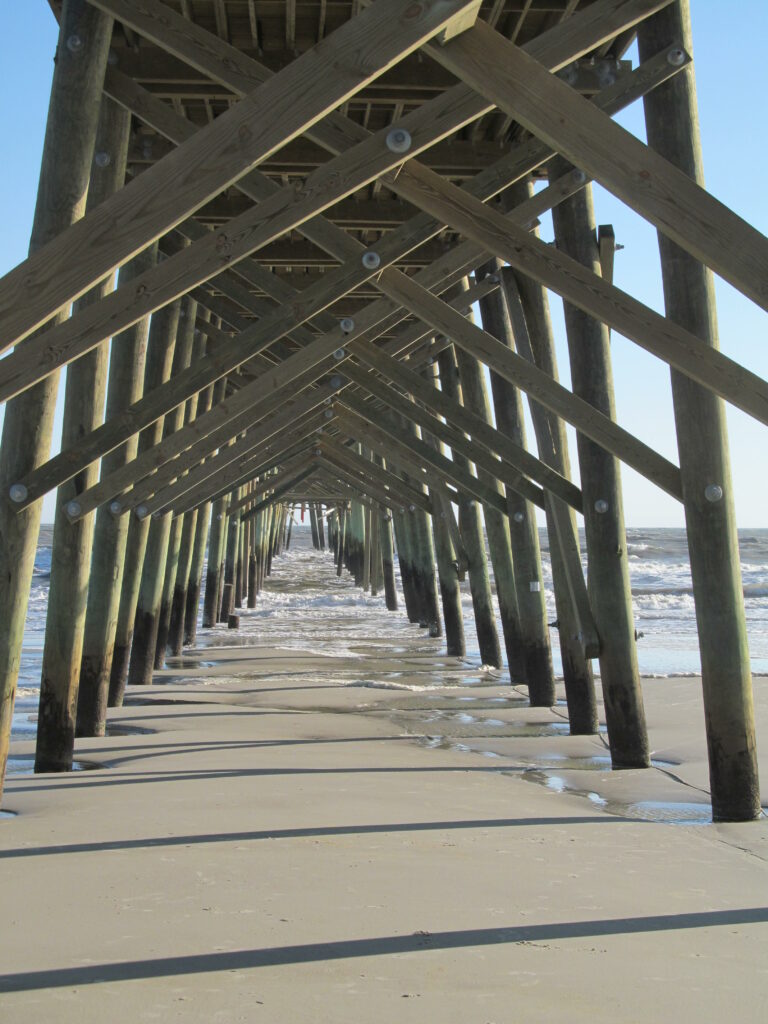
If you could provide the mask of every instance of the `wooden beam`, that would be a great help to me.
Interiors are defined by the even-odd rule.
[[[462,407],[382,350],[362,340],[355,344],[355,355],[365,363],[409,392],[432,413],[423,414],[416,406],[409,415],[432,433],[438,433],[447,444],[453,444],[449,438],[462,430],[543,487],[551,490],[577,510],[581,512],[582,502],[580,489],[470,411]],[[434,420],[436,415],[444,416],[449,432],[436,430]],[[541,492],[525,493],[525,497],[539,505]],[[366,387],[376,385],[366,377]],[[345,372],[351,377],[349,370],[345,366]]]
[[[25,337],[73,299],[253,167],[265,156],[300,134],[370,80],[446,26],[455,15],[471,5],[472,0],[425,0],[416,9],[409,0],[393,0],[385,6],[376,5],[340,28],[320,46],[305,53],[184,144],[0,280],[0,333],[4,349]],[[135,11],[136,5],[109,1],[98,5],[109,14],[126,7]],[[178,18],[187,31],[194,27],[183,18]]]
[[[628,338],[762,422],[768,424],[768,383],[718,351],[711,348],[693,334],[652,310],[569,257],[517,227],[512,221],[425,168],[406,164],[398,178],[402,193],[407,180],[410,199],[484,246],[494,255],[558,293],[569,302],[610,326]]]
[[[460,451],[471,461],[493,475],[497,479],[514,489],[518,489],[531,501],[544,508],[543,491],[520,474],[519,470],[498,459],[485,448],[456,428],[449,422],[443,423],[427,411],[398,393],[388,384],[372,373],[347,361],[344,374],[361,386],[361,388],[382,401],[386,409],[391,410],[418,424],[456,451]],[[340,397],[340,407],[350,406],[355,397],[345,391]],[[378,403],[371,410],[370,415],[375,423],[380,413]]]
[[[683,172],[594,107],[530,56],[479,21],[474,28],[448,45],[428,47],[431,56],[592,177],[657,227],[660,231],[713,270],[763,308],[768,310],[768,239],[714,197]],[[668,52],[672,63],[682,52],[676,43]]]
[[[396,464],[401,463],[407,472],[423,470],[416,478],[425,483],[452,484],[467,495],[506,514],[506,502],[498,492],[487,487],[470,473],[466,472],[431,446],[395,423],[391,416],[383,416],[374,410],[348,393],[339,412],[339,424],[345,424],[353,431],[352,435],[375,447],[379,454]]]
[[[449,336],[453,341],[487,364],[491,368],[621,459],[677,499],[681,499],[681,488],[678,468],[599,412],[502,344],[413,281],[398,272],[389,270],[379,277],[382,290],[404,304],[437,330]]]
[[[232,346],[233,358],[226,364],[220,352],[215,362],[201,363],[161,390],[157,390],[139,403],[117,423],[109,423],[73,448],[60,454],[30,475],[23,483],[28,497],[18,505],[19,510],[122,442],[182,400],[236,366],[294,326],[328,305],[337,297],[364,281],[370,274],[359,265],[355,267],[344,266],[301,294],[300,305],[290,306],[286,303],[270,320],[268,331],[263,323]],[[493,167],[479,174],[465,190],[482,199],[490,198],[519,178],[547,160],[552,151],[537,140],[529,140],[518,148],[514,156],[505,158]],[[612,113],[641,95],[673,72],[665,60],[662,66],[654,58],[642,65],[627,82],[608,87],[594,101]],[[441,224],[422,214],[387,235],[376,247],[383,266],[440,231]],[[432,288],[451,272],[461,277],[485,259],[484,250],[468,243],[453,250],[455,258],[438,260],[418,278]],[[601,0],[589,9],[590,20],[597,7],[608,18],[613,4]],[[553,45],[553,52],[561,53],[556,32],[546,33]],[[628,15],[644,5],[633,0]],[[592,30],[597,33],[604,24],[601,20]],[[103,330],[109,330],[111,319],[108,315]],[[532,206],[529,215],[533,217],[536,207]]]

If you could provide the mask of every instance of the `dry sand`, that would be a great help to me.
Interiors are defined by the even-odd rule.
[[[647,772],[605,771],[603,738],[562,735],[564,709],[529,709],[518,691],[499,683],[422,692],[349,686],[357,669],[343,658],[323,658],[254,646],[194,653],[156,677],[159,685],[129,692],[129,705],[111,715],[114,727],[147,731],[78,742],[78,757],[104,767],[65,776],[18,777],[9,781],[3,807],[18,814],[0,822],[2,933],[0,1017],[4,1024],[164,1021],[236,1022],[429,1022],[479,1024],[518,1022],[762,1021],[768,1018],[768,825],[665,824],[642,817],[707,818],[707,781],[698,680],[649,680],[644,684],[655,756],[670,763]],[[382,674],[397,668],[406,684],[458,670],[456,661],[417,655],[379,660]],[[767,680],[756,680],[761,733],[768,724]],[[196,669],[198,658],[218,661]]]

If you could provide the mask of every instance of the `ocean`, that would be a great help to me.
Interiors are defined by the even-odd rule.
[[[294,539],[288,557],[296,561],[295,586],[286,586],[284,573],[282,585],[261,593],[256,610],[244,616],[239,642],[288,643],[294,649],[344,653],[363,658],[367,645],[391,644],[392,650],[441,652],[441,640],[431,640],[422,632],[417,641],[403,611],[388,614],[381,597],[373,598],[337,579],[323,557],[312,551],[308,525],[294,527]],[[696,675],[700,670],[692,588],[685,535],[682,529],[628,529],[628,551],[641,674],[656,677]],[[28,739],[34,737],[49,584],[52,526],[42,527],[27,615],[12,737]],[[739,540],[751,663],[754,674],[768,675],[768,529],[739,531]],[[468,583],[462,584],[468,662],[482,672],[472,618]],[[555,617],[546,534],[542,531],[541,540],[546,597],[551,620]],[[198,633],[199,645],[232,642],[233,635],[219,629]],[[556,631],[552,631],[555,673],[561,673]],[[295,621],[292,629],[285,616],[288,607]]]

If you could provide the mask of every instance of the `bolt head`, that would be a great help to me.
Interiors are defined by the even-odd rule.
[[[330,383],[331,387],[337,390],[343,385],[343,379],[340,375],[336,374],[330,378]]]
[[[340,361],[344,359],[346,355],[345,348],[339,348],[333,352],[333,357],[335,360]]]
[[[716,503],[722,500],[724,491],[719,484],[710,484],[706,486],[704,493],[706,500],[711,503]]]
[[[100,151],[94,154],[94,163],[100,168],[106,168],[111,162],[111,157],[109,153],[104,151]]]
[[[119,515],[122,510],[122,503],[118,500],[113,500],[109,505],[109,510],[112,515]]]
[[[519,523],[523,522],[525,517],[523,513],[518,511],[514,515],[513,519],[514,517],[515,522]]]
[[[684,64],[686,57],[686,53],[682,48],[674,47],[667,52],[667,60],[670,65],[674,67],[679,67]]]
[[[410,134],[406,129],[400,128],[394,128],[388,132],[386,139],[386,145],[389,150],[397,154],[409,152],[412,144],[412,138]]]
[[[332,409],[326,409],[324,413],[324,417],[327,419],[331,419],[333,417],[334,413]]]
[[[84,43],[82,38],[76,34],[72,34],[67,38],[66,43],[67,48],[71,53],[76,54],[82,50]]]
[[[355,323],[354,319],[350,318],[343,318],[340,322],[340,327],[343,333],[348,334],[355,330]]]
[[[599,514],[605,514],[609,509],[609,504],[606,500],[602,499],[597,499],[594,504],[595,511]]]
[[[15,503],[21,503],[28,497],[28,490],[26,486],[20,483],[15,483],[10,487],[9,492],[10,499]]]
[[[148,516],[149,512],[147,505],[142,503],[136,507],[135,512],[136,516],[139,520],[143,520]]]
[[[362,254],[362,265],[369,270],[375,270],[381,265],[381,259],[378,253],[373,250],[369,250]]]
[[[81,505],[77,500],[72,500],[66,503],[65,509],[67,516],[71,519],[75,519],[80,516],[82,509]]]

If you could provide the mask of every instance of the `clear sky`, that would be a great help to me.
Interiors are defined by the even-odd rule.
[[[768,194],[764,185],[764,162],[768,156],[764,102],[768,92],[768,67],[765,60],[765,41],[768,37],[768,3],[764,0],[738,0],[739,25],[724,16],[722,0],[693,0],[694,50],[707,187],[709,191],[764,233],[768,233]],[[3,141],[3,159],[0,163],[0,273],[4,273],[25,258],[32,219],[56,39],[56,25],[46,0],[0,1],[0,137]],[[667,366],[614,333],[613,353],[619,423],[672,460],[677,458]],[[623,250],[616,255],[615,284],[662,313],[663,305],[655,230],[600,187],[594,189],[597,223],[612,223]],[[766,458],[767,429],[733,408],[728,415],[738,523],[744,527],[768,526],[768,476]],[[768,347],[765,340],[766,314],[728,285],[716,279],[722,351],[768,379]],[[682,526],[682,510],[678,504],[624,466],[625,518],[631,526]],[[550,296],[558,336],[561,379],[569,385],[560,300]],[[644,140],[642,104],[637,104],[618,119],[624,126]],[[53,519],[53,496],[47,496],[42,520]],[[553,237],[548,218],[541,227],[544,239]]]

